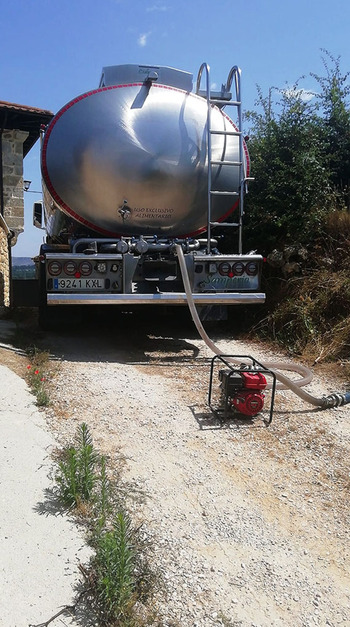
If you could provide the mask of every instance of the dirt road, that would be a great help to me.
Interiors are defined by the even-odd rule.
[[[78,329],[39,336],[39,342],[49,348],[57,366],[50,382],[51,408],[46,411],[47,427],[61,443],[72,437],[78,424],[84,421],[90,426],[97,447],[117,462],[122,452],[127,461],[124,472],[147,496],[143,505],[135,505],[134,516],[145,521],[145,527],[154,544],[154,560],[161,573],[165,588],[159,592],[155,607],[162,625],[187,627],[216,625],[269,626],[350,625],[349,451],[350,447],[350,407],[319,412],[288,392],[278,392],[272,424],[268,428],[261,419],[229,420],[221,424],[207,408],[207,396],[211,355],[190,324],[176,318],[165,320],[124,317],[121,321],[98,318]],[[233,354],[252,354],[261,359],[269,358],[260,345],[242,344],[227,330],[215,338],[222,351]],[[338,390],[340,383],[316,376],[309,392],[321,395]]]

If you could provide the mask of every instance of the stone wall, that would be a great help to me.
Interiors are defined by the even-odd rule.
[[[3,130],[2,137],[3,207],[3,212],[4,224],[0,218],[0,314],[4,313],[11,305],[10,298],[10,257],[8,245],[8,239],[6,225],[14,235],[11,239],[11,247],[15,244],[18,236],[24,229],[24,209],[23,186],[23,144],[29,133],[18,130]]]
[[[8,240],[7,235],[0,221],[0,314],[4,313],[10,305],[10,276],[9,259]]]
[[[23,144],[29,133],[18,130],[4,130],[2,137],[2,157],[3,179],[4,218],[10,230],[14,232],[14,237],[11,242],[12,246],[16,243],[18,235],[24,230],[24,210],[23,187]]]

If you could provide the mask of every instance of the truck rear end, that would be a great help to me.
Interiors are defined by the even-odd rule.
[[[194,92],[191,74],[170,68],[148,66],[114,66],[104,69],[99,88],[76,98],[60,110],[42,135],[43,208],[36,203],[34,223],[46,229],[47,237],[37,259],[40,281],[41,318],[47,318],[49,308],[59,305],[109,305],[186,304],[186,297],[176,252],[177,243],[182,247],[194,299],[197,305],[222,305],[260,303],[266,298],[260,290],[262,256],[242,253],[243,199],[249,179],[249,156],[241,131],[240,72],[236,67],[221,91],[214,94],[209,90],[209,71],[206,65],[207,87],[204,93],[200,88],[202,66]],[[238,231],[237,253],[224,254],[220,253],[220,237],[214,237],[218,227],[232,239],[230,228]],[[234,123],[223,110],[231,103],[238,112],[238,120]],[[233,78],[235,82],[235,100],[230,91]]]

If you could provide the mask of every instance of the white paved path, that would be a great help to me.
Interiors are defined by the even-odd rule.
[[[37,410],[34,397],[30,392],[24,381],[5,366],[0,365],[0,625],[5,627],[26,627],[46,621],[65,605],[73,602],[74,588],[79,578],[77,564],[86,561],[87,555],[83,537],[73,523],[52,507],[45,491],[53,486],[48,476],[52,466],[51,453],[54,443],[47,431],[42,413]],[[81,617],[73,619],[64,615],[51,622],[50,627],[88,625],[88,621]]]

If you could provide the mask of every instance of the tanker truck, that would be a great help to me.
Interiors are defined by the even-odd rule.
[[[42,131],[41,144],[42,202],[34,204],[33,225],[46,230],[45,240],[36,259],[40,288],[39,319],[44,327],[55,308],[72,305],[186,305],[186,296],[177,253],[181,245],[195,305],[200,309],[213,305],[263,303],[265,296],[260,290],[262,257],[254,252],[243,254],[242,233],[245,194],[249,180],[249,155],[242,131],[240,69],[234,65],[220,91],[210,90],[210,70],[208,64],[202,64],[195,84],[191,73],[165,66],[122,65],[103,67],[99,87],[74,98],[59,111]]]

